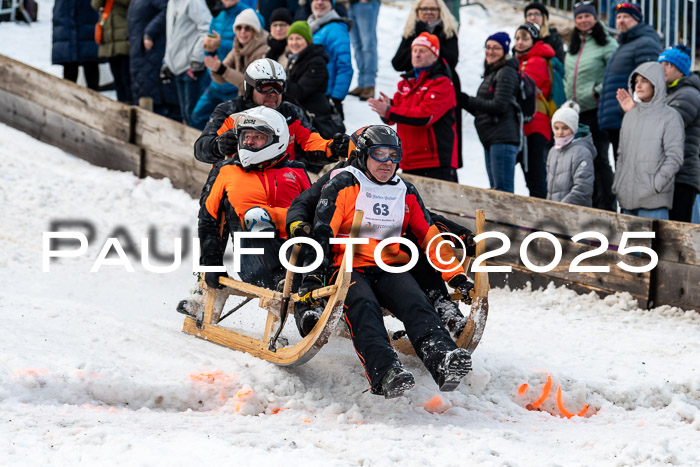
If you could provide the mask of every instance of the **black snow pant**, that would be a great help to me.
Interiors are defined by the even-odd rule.
[[[275,290],[279,281],[285,277],[286,271],[279,261],[279,251],[283,242],[278,238],[266,239],[244,238],[241,241],[241,248],[263,248],[264,254],[242,254],[239,275],[244,282],[269,289]]]
[[[526,183],[531,197],[533,197],[545,199],[547,194],[546,171],[546,165],[549,148],[549,142],[546,137],[538,133],[533,133],[526,138],[527,150],[527,169],[526,171],[522,158],[522,153],[519,154],[518,160],[523,167]]]
[[[450,296],[445,283],[440,273],[435,268],[430,265],[424,252],[421,250],[416,265],[410,271],[411,276],[415,279],[421,289],[428,297],[430,302],[433,303],[440,297],[450,300]],[[419,250],[421,246],[417,243]]]
[[[390,368],[401,366],[398,356],[391,346],[387,332],[384,325],[381,307],[385,307],[398,319],[403,322],[409,339],[417,354],[437,383],[438,377],[438,368],[447,353],[458,348],[442,324],[434,308],[416,282],[409,273],[392,273],[383,271],[377,267],[353,270],[351,278],[351,285],[346,296],[344,317],[349,327],[355,349],[363,365],[374,394],[382,394],[381,379]]]
[[[698,191],[694,186],[676,182],[674,186],[674,193],[672,209],[669,212],[669,219],[671,220],[690,223],[692,220],[692,213],[694,204]]]

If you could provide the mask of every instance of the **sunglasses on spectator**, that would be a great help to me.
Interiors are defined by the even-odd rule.
[[[254,31],[256,30],[252,27],[248,25],[237,25],[235,28],[236,31]]]
[[[636,5],[634,5],[630,3],[621,3],[616,6],[617,11],[623,8],[637,8]]]
[[[439,8],[437,7],[420,7],[416,10],[418,11],[423,12],[439,12]]]
[[[402,152],[400,147],[394,146],[388,146],[378,145],[370,147],[369,152],[370,157],[377,162],[382,163],[389,161],[396,164],[400,163],[402,156]]]
[[[530,11],[526,14],[526,18],[529,17],[542,17],[542,13],[538,11]]]
[[[593,5],[594,3],[593,1],[589,0],[584,0],[574,4],[574,9],[584,6]]]
[[[487,51],[500,51],[504,49],[500,46],[486,46],[483,48]]]
[[[255,82],[255,88],[259,93],[266,94],[271,94],[273,93],[278,94],[282,94],[285,90],[286,86],[286,82],[281,80],[263,80]]]

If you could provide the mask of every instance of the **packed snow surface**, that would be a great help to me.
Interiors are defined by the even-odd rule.
[[[183,255],[182,264],[171,273],[148,272],[141,263],[140,244],[147,236],[161,256],[173,256],[175,238],[183,238],[185,246],[196,233],[197,202],[165,180],[144,179],[96,167],[0,124],[0,202],[4,222],[0,234],[0,380],[0,465],[319,465],[683,465],[700,465],[700,314],[666,306],[642,311],[626,292],[603,298],[553,287],[537,291],[497,289],[490,291],[490,313],[484,336],[473,357],[473,370],[454,393],[441,393],[416,357],[401,357],[406,367],[416,375],[417,387],[396,400],[371,395],[362,368],[349,340],[336,336],[306,365],[284,369],[246,354],[205,342],[181,332],[182,317],[173,309],[193,286],[191,247]],[[29,27],[0,22],[0,51],[56,74],[61,72],[50,65],[50,2],[41,1],[41,21]],[[518,19],[470,8],[462,11],[461,68],[465,89],[476,90],[484,37],[497,29],[513,30]],[[81,257],[53,259],[44,273],[42,233],[69,221],[89,238],[89,248]],[[386,68],[407,12],[383,5],[380,18],[380,88],[390,90],[396,76]],[[464,129],[473,169],[461,171],[462,182],[485,187],[480,147],[468,118]],[[127,272],[124,265],[95,264],[108,237],[118,237],[135,272]],[[266,313],[250,304],[231,318],[231,326],[260,330]],[[362,103],[349,102],[349,121],[360,126],[368,112]],[[296,332],[292,323],[283,335],[294,341]],[[563,418],[561,408],[583,415]],[[552,386],[547,398],[542,397],[549,378]]]

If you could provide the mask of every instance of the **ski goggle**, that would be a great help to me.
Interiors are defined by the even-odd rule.
[[[285,90],[286,86],[286,82],[282,80],[259,80],[255,82],[255,90],[263,94],[269,94],[273,93],[278,94],[282,94]]]
[[[369,156],[374,160],[381,163],[389,161],[397,164],[401,162],[402,156],[402,152],[401,148],[397,146],[381,145],[377,145],[369,148]]]

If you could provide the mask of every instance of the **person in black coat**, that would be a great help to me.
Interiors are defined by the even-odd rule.
[[[99,19],[98,13],[92,9],[89,2],[78,0],[55,0],[53,12],[52,64],[59,64],[64,66],[63,78],[76,83],[80,65],[83,69],[88,88],[98,91],[99,85],[99,69],[98,46],[94,38],[95,25]]]
[[[291,25],[288,31],[287,42],[289,51],[287,69],[287,85],[286,96],[292,101],[304,109],[309,116],[314,127],[318,130],[322,137],[327,139],[332,138],[337,133],[344,133],[345,129],[342,123],[342,119],[338,122],[333,119],[333,109],[329,100],[325,95],[329,77],[327,66],[330,58],[321,45],[313,44],[313,38],[310,27],[306,21],[297,21]]]
[[[485,49],[484,78],[474,98],[462,92],[458,96],[458,107],[466,110],[475,116],[475,126],[481,142],[485,150],[485,162],[491,188],[512,193],[514,192],[514,175],[517,156],[520,147],[522,127],[515,99],[516,92],[519,88],[519,78],[517,74],[519,63],[517,59],[507,57],[511,40],[506,32],[499,32],[492,35],[486,40]]]
[[[165,31],[165,20],[167,0],[132,0],[127,11],[131,88],[132,98],[136,104],[141,97],[151,97],[153,101],[153,109],[156,113],[180,120],[178,103],[176,90],[173,83],[163,84],[159,77],[165,51],[166,36]]]
[[[456,69],[459,57],[458,38],[458,23],[445,4],[443,0],[414,0],[404,31],[402,40],[392,60],[392,65],[395,70],[404,73],[413,69],[411,62],[411,45],[414,39],[423,32],[427,32],[438,37],[440,44],[440,58],[445,60],[448,64],[456,94],[458,97],[462,89]],[[458,147],[458,167],[462,167],[462,134],[461,125],[462,119],[461,112],[456,112],[456,128]]]

